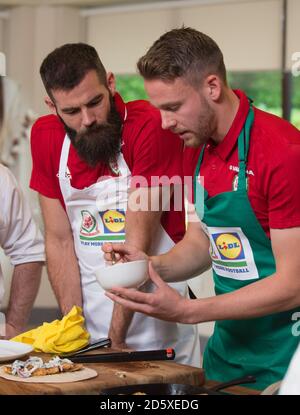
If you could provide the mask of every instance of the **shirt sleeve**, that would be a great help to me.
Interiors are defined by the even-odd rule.
[[[31,137],[32,172],[31,174],[30,187],[34,190],[47,197],[60,199],[62,198],[57,175],[59,166],[59,157],[61,149],[62,140],[60,140],[62,132],[57,128],[51,128],[46,125],[45,127],[40,125],[39,120],[32,126]],[[58,147],[60,143],[60,150]]]
[[[25,199],[12,173],[4,166],[0,166],[0,187],[6,191],[1,193],[0,200],[1,205],[0,220],[0,244],[6,255],[10,257],[12,265],[22,264],[23,263],[45,261],[43,238],[31,215],[29,204]]]
[[[178,183],[178,178],[182,179],[182,160],[183,144],[179,137],[168,131],[162,130],[159,120],[154,117],[145,123],[138,135],[133,146],[133,163],[131,171],[133,179],[132,183],[132,187],[137,187],[136,184],[140,183],[141,186],[146,186],[150,187],[159,185],[168,184],[168,179],[172,179],[174,183]],[[163,181],[165,177],[166,182]]]

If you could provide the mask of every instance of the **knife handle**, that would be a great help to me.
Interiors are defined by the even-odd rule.
[[[134,361],[169,360],[174,360],[175,356],[175,352],[174,349],[168,348],[168,349],[140,351],[125,352],[107,353],[74,356],[71,360],[75,363],[89,363],[112,362],[121,362]]]

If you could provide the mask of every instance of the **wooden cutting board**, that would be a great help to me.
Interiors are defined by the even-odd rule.
[[[17,382],[0,378],[0,394],[22,395],[29,394],[33,395],[46,394],[61,394],[65,395],[72,394],[94,394],[98,395],[101,390],[105,388],[114,387],[131,384],[158,383],[180,383],[194,385],[204,385],[204,370],[190,366],[178,364],[172,361],[148,361],[146,362],[103,363],[84,364],[85,367],[97,370],[98,376],[94,378],[82,381],[66,383],[49,383],[38,384]],[[39,354],[40,357],[44,358],[48,356]]]

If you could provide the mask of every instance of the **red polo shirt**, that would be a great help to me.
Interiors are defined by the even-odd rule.
[[[269,113],[254,108],[254,120],[251,135],[247,166],[248,192],[249,200],[256,216],[266,234],[270,237],[270,228],[281,229],[300,226],[300,182],[299,177],[300,155],[300,131],[286,121]],[[240,100],[239,108],[232,125],[222,142],[216,145],[212,140],[209,141],[204,153],[204,157],[199,174],[204,177],[204,186],[210,197],[220,193],[232,190],[238,171],[238,162],[237,139],[247,116],[249,105],[246,95],[241,91],[234,91]],[[194,174],[201,149],[185,148],[184,153],[183,170],[185,177]]]
[[[146,101],[134,101],[125,104],[120,96],[116,94],[114,99],[118,111],[122,119],[128,114],[123,124],[122,137],[122,153],[133,177],[140,176],[144,177],[151,186],[151,176],[166,176],[170,177],[177,176],[182,177],[182,153],[183,145],[180,139],[172,133],[161,129],[161,122],[160,113]],[[30,187],[46,197],[59,199],[64,207],[63,197],[60,190],[58,176],[60,157],[65,134],[64,128],[57,116],[47,115],[38,119],[32,128],[31,137],[31,148],[33,164]],[[113,172],[105,165],[100,163],[94,168],[89,167],[84,161],[80,159],[75,149],[71,143],[68,160],[68,166],[71,177],[71,184],[74,188],[82,189],[93,184],[103,176],[114,176]],[[183,238],[184,230],[184,211],[174,211],[171,204],[171,211],[163,213],[162,220],[163,226],[172,239],[176,242]]]

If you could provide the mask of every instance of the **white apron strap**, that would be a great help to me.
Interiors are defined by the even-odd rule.
[[[67,164],[70,146],[70,140],[67,134],[66,133],[64,140],[61,153],[59,169],[59,178],[62,179],[69,179],[65,173],[66,173]]]
[[[69,196],[70,192],[70,178],[68,175],[68,171],[67,164],[69,153],[70,145],[71,141],[66,133],[63,144],[60,158],[59,171],[59,180],[61,191],[65,200]]]
[[[124,177],[128,177],[130,175],[130,171],[122,153],[120,153],[117,163],[118,163],[118,168],[121,176]]]

